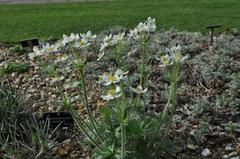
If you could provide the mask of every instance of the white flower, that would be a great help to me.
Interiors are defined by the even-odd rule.
[[[36,46],[33,47],[33,53],[31,53],[30,52],[29,57],[32,61],[35,57],[40,56],[44,54],[47,54],[53,52],[59,51],[60,45],[59,43],[58,45],[58,43],[54,45],[50,45],[48,42],[46,45],[43,45],[42,49],[40,49]]]
[[[129,71],[125,72],[124,72],[120,69],[118,69],[114,74],[104,73],[103,75],[99,76],[99,80],[98,83],[100,83],[106,86],[113,84],[115,84],[119,82],[121,82],[119,81],[126,78],[126,76],[125,76],[128,72]]]
[[[55,63],[61,62],[65,62],[68,58],[69,57],[65,54],[63,55],[57,56],[56,60],[55,58]]]
[[[116,88],[109,89],[106,95],[102,95],[101,97],[102,99],[107,101],[118,98],[119,97],[122,95],[121,92],[121,90],[119,86],[114,87]]]
[[[87,40],[82,39],[78,41],[77,40],[74,44],[74,47],[79,48],[84,48],[90,45],[91,44],[86,41]]]
[[[70,41],[75,41],[80,39],[80,38],[79,34],[77,34],[71,33],[70,38],[69,36]]]
[[[125,32],[122,33],[117,35],[114,35],[111,42],[111,45],[116,45],[120,43],[122,41],[123,41],[125,34]]]
[[[70,40],[68,36],[64,34],[63,35],[62,45],[65,46],[68,42],[69,44]]]
[[[103,40],[103,43],[101,43],[100,50],[101,52],[105,50],[104,49],[111,45],[112,35],[111,33],[109,36],[105,36]]]
[[[138,30],[137,28],[132,29],[134,30],[130,30],[129,34],[128,32],[128,37],[131,38],[135,39],[135,40],[139,39]]]
[[[155,20],[156,22],[155,18],[148,17],[147,21],[146,22],[146,28],[145,28],[147,32],[155,32],[156,31],[156,27]]]
[[[167,54],[160,57],[160,59],[158,58],[156,59],[161,61],[160,67],[163,67],[168,66],[173,64],[173,58]]]
[[[177,62],[182,62],[188,58],[187,54],[186,56],[183,56],[181,53],[181,48],[179,44],[178,46],[174,46],[169,49],[167,47],[166,49],[168,52],[168,54],[161,56],[159,60],[159,58],[156,58],[156,59],[161,61],[161,65],[159,66],[167,66],[171,65],[176,62],[179,63]]]
[[[129,89],[135,93],[139,94],[143,94],[147,92],[148,88],[143,89],[141,85],[137,86],[136,88],[130,87],[131,88]]]
[[[102,43],[100,45],[100,54],[98,56],[98,60],[99,60],[105,55],[104,50],[109,47],[112,46],[119,44],[122,40],[123,41],[125,34],[125,32],[122,33],[117,35],[114,35],[110,34],[109,36],[105,36]]]
[[[29,57],[32,61],[35,57],[40,56],[44,54],[44,51],[39,49],[37,46],[34,46],[33,48],[33,52],[31,53],[29,53]]]
[[[76,41],[80,39],[80,38],[79,34],[70,33],[72,34],[68,37],[68,36],[64,34],[63,36],[62,45],[65,46],[65,45],[74,41]]]
[[[93,42],[91,41],[95,41],[96,37],[96,34],[92,35],[91,31],[88,31],[86,34],[82,33],[84,34],[80,34],[81,38],[88,42],[88,41]]]
[[[146,31],[147,27],[146,23],[144,23],[140,22],[137,27],[137,31],[140,32]]]
[[[137,26],[137,27],[132,30],[130,30],[130,33],[128,35],[129,38],[132,38],[136,40],[140,39],[141,35],[142,34],[149,33],[157,31],[156,30],[155,18],[148,17],[148,19],[143,23],[144,22],[140,22]]]
[[[172,55],[172,60],[175,62],[182,62],[188,58],[187,54],[186,56],[183,56],[181,53],[181,47],[179,44],[178,46],[174,46],[169,49],[166,50],[170,53],[171,57]]]
[[[48,53],[60,51],[59,50],[60,45],[58,43],[54,45],[52,44],[51,46],[48,42],[47,44],[43,46],[43,49],[44,53]]]
[[[34,53],[38,56],[38,55],[42,55],[43,54],[43,50],[38,50],[40,49],[36,46],[34,46],[33,49]]]

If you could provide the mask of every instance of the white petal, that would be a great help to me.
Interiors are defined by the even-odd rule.
[[[129,87],[131,91],[133,91],[135,93],[140,94],[138,90],[132,87]]]
[[[145,88],[145,89],[140,92],[144,94],[147,92],[148,88]]]
[[[121,91],[120,86],[116,86],[116,93],[119,93]]]
[[[112,96],[107,95],[103,95],[100,97],[104,100],[108,101],[114,99]]]
[[[103,52],[99,54],[98,57],[97,61],[98,61],[106,54]]]
[[[33,59],[37,56],[36,55],[35,53],[29,53],[29,57],[31,60],[35,60]]]
[[[116,94],[112,97],[114,98],[118,98],[123,94],[119,93],[117,94]]]
[[[108,86],[112,84],[112,81],[104,81],[103,85],[106,86]]]

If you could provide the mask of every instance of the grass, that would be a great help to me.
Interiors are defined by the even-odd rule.
[[[0,5],[0,41],[5,42],[15,42],[23,39],[35,37],[38,38],[47,38],[50,36],[61,37],[63,33],[80,32],[84,32],[88,30],[98,33],[104,29],[108,29],[114,26],[119,25],[130,27],[134,27],[140,21],[142,21],[149,16],[155,17],[159,23],[158,22],[158,27],[162,27],[166,28],[175,27],[179,30],[194,31],[204,31],[205,26],[209,24],[223,24],[225,28],[240,28],[240,0],[234,0],[171,0],[118,0],[114,1],[71,3],[47,4],[30,4]]]

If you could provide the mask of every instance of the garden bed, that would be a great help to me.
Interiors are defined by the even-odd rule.
[[[160,62],[157,60],[159,55],[173,46],[181,45],[181,54],[189,56],[181,66],[180,77],[178,81],[177,88],[176,108],[174,112],[172,124],[168,134],[167,141],[173,144],[175,148],[166,147],[172,151],[171,158],[213,158],[217,159],[222,158],[240,158],[240,94],[239,90],[240,86],[240,32],[234,29],[228,32],[215,36],[213,45],[209,44],[209,35],[196,32],[179,32],[176,30],[172,29],[166,30],[155,31],[150,34],[152,41],[147,47],[148,82],[147,83],[147,103],[144,113],[157,115],[163,111],[168,99],[168,88],[170,84],[165,77],[166,68],[160,66]],[[59,106],[62,100],[62,96],[52,81],[52,78],[44,75],[37,62],[33,59],[29,59],[29,54],[31,50],[23,50],[20,46],[8,47],[2,46],[0,53],[0,60],[1,64],[0,73],[1,74],[0,81],[5,81],[10,83],[13,88],[24,91],[24,100],[27,101],[29,108],[28,112],[40,114],[46,112],[64,111],[65,108]],[[112,55],[114,53],[111,49],[99,60],[97,60],[99,54],[93,51],[88,53],[86,59],[86,68],[85,72],[87,80],[86,85],[88,92],[89,99],[91,99],[90,105],[93,112],[93,116],[97,118],[101,117],[100,113],[102,108],[107,107],[107,102],[102,99],[101,87],[98,83],[98,77],[103,72],[113,71],[117,69],[117,63]],[[49,158],[49,156],[57,158],[88,158],[94,149],[82,146],[83,136],[80,132],[71,128],[70,129],[58,131],[59,136],[56,141],[61,143],[54,148],[50,149],[43,153],[42,158]],[[127,53],[123,56],[127,66],[131,64],[128,70],[128,76],[133,75],[132,83],[135,87],[139,79],[134,76],[138,71],[139,64],[141,64],[141,47],[135,46],[135,43],[128,43],[127,46],[132,49],[126,49]],[[70,89],[68,92],[74,104],[74,108],[78,111],[79,115],[87,117],[87,113],[82,100],[80,100],[78,92]],[[66,63],[63,56],[62,61],[67,72],[62,81],[64,84],[77,79],[79,75],[70,63]],[[110,31],[106,31],[98,35],[96,39],[96,46],[100,46],[104,36],[111,34],[115,35],[125,30],[125,28],[118,28]],[[2,149],[2,155],[8,151]]]

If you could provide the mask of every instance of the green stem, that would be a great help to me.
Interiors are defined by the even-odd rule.
[[[104,143],[103,142],[101,138],[97,129],[98,124],[94,117],[92,116],[92,112],[89,106],[88,101],[86,86],[84,73],[83,68],[82,66],[80,69],[81,83],[83,88],[83,92],[85,101],[84,105],[85,105],[87,112],[88,115],[92,126],[93,126],[93,128],[95,131],[97,135],[97,137],[100,141],[100,142]]]
[[[125,155],[125,127],[124,122],[122,122],[120,123],[121,131],[121,159],[124,159]]]
[[[63,99],[66,106],[66,107],[74,119],[77,124],[81,130],[83,132],[84,132],[85,135],[88,136],[86,133],[87,132],[85,128],[86,128],[92,133],[96,136],[98,136],[98,134],[94,131],[92,129],[84,120],[79,117],[77,116],[79,116],[74,108],[73,109],[71,103],[66,102],[66,100],[70,100],[68,99],[67,99],[66,95],[64,95],[63,89],[62,89],[60,84],[57,81],[56,85]],[[80,125],[78,124],[81,123]]]
[[[142,47],[142,55],[141,59],[142,57],[141,61],[142,59],[141,68],[141,72],[140,70],[141,74],[139,75],[141,75],[140,80],[140,85],[144,87],[145,87],[145,82],[146,76],[145,72],[146,73],[145,67],[146,55],[146,45],[144,42],[141,47]]]
[[[116,61],[117,59],[117,63],[119,67],[123,65],[121,65],[122,63],[122,59],[121,61],[122,55],[122,43],[119,43],[118,47],[117,45],[117,56]]]
[[[120,110],[119,115],[120,113],[119,121],[120,121],[121,137],[121,159],[124,159],[125,157],[125,141],[126,143],[125,139],[126,141],[125,137],[126,139],[125,134],[125,105],[126,107],[125,95],[123,93],[122,98],[121,100]],[[122,93],[124,92],[124,87],[123,82],[120,82],[121,91]]]
[[[100,146],[91,136],[85,128],[84,124],[80,118],[80,116],[79,118],[77,113],[76,115],[75,109],[74,111],[71,105],[68,107],[67,108],[70,113],[70,115],[71,113],[73,117],[75,121],[75,122],[82,132],[87,136],[94,146],[102,150],[103,150]]]
[[[164,109],[163,114],[160,121],[159,125],[156,132],[151,141],[149,145],[151,145],[153,141],[158,134],[162,126],[162,124],[166,115],[169,110],[169,109],[171,105],[172,110],[170,110],[171,117],[171,121],[168,123],[166,131],[162,141],[162,143],[164,142],[167,134],[169,132],[170,126],[172,122],[172,117],[174,113],[173,112],[173,108],[175,107],[176,103],[176,97],[177,85],[177,81],[179,77],[179,63],[175,63],[177,64],[174,64],[170,71],[171,71],[171,84],[170,93],[168,99],[168,100]]]

